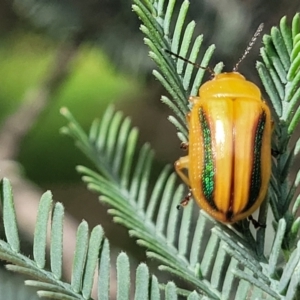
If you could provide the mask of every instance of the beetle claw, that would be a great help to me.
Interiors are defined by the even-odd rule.
[[[271,155],[275,158],[277,158],[281,153],[279,150],[275,149],[271,149]]]
[[[189,144],[185,142],[182,142],[180,145],[180,147],[181,149],[186,151],[187,149],[188,151],[189,145]]]
[[[248,215],[248,220],[252,223],[255,229],[262,228],[266,228],[266,224],[263,224],[259,222],[252,217],[252,215],[250,215],[249,217]]]
[[[181,201],[179,205],[177,205],[177,208],[178,210],[181,209],[181,208],[186,206],[189,202],[192,196],[191,189],[189,192],[182,201]]]

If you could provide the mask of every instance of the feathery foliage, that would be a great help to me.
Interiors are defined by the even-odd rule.
[[[192,215],[195,205],[191,204],[180,213],[175,208],[183,195],[183,187],[174,183],[174,175],[164,169],[151,192],[147,189],[152,158],[153,154],[148,145],[144,146],[138,154],[134,151],[137,136],[136,129],[129,129],[130,121],[109,108],[100,122],[94,122],[87,137],[68,111],[63,112],[70,122],[64,132],[72,136],[78,145],[93,161],[98,169],[98,173],[82,166],[78,168],[89,188],[101,194],[100,201],[109,204],[112,208],[108,212],[113,215],[115,221],[127,227],[139,244],[147,248],[148,257],[155,258],[161,262],[160,270],[167,271],[185,280],[202,296],[211,299],[297,299],[299,285],[298,274],[299,254],[297,241],[298,233],[298,220],[296,216],[299,199],[289,214],[289,205],[293,199],[297,180],[292,185],[288,180],[288,170],[297,153],[291,144],[292,151],[288,151],[287,145],[291,134],[297,124],[297,113],[284,121],[286,132],[279,123],[274,130],[274,148],[279,152],[274,161],[273,169],[274,175],[271,182],[270,202],[274,216],[273,228],[274,232],[268,235],[272,246],[269,252],[265,246],[266,238],[265,229],[261,228],[253,234],[249,228],[249,222],[245,220],[232,226],[236,231],[213,220],[202,211],[194,224]],[[154,75],[160,80],[170,94],[172,99],[163,96],[162,100],[172,109],[176,116],[169,119],[179,129],[179,136],[182,141],[186,141],[187,133],[184,117],[188,109],[187,95],[195,93],[201,83],[202,69],[198,70],[194,82],[190,67],[177,59],[173,60],[163,49],[168,49],[185,57],[190,50],[190,60],[194,61],[199,53],[199,41],[203,37],[196,37],[194,45],[190,48],[193,22],[184,27],[184,20],[189,2],[183,1],[178,19],[172,20],[175,1],[144,1],[136,0],[133,8],[143,22],[141,29],[146,34],[145,43],[150,47],[150,55],[157,63],[160,71],[154,71]],[[298,83],[290,74],[290,78],[280,82],[275,80],[277,72],[276,65],[286,60],[281,76],[287,79],[292,67],[297,75],[296,60],[297,36],[300,29],[296,15],[293,22],[292,35],[288,35],[289,27],[283,18],[278,32],[277,37],[285,34],[283,43],[271,40],[274,46],[266,45],[263,49],[268,57],[275,60],[273,71],[266,63],[258,63],[258,70],[272,73],[269,79],[277,89],[289,94],[285,99],[293,99],[294,109],[300,101],[296,98]],[[260,221],[265,222],[268,204],[266,200],[260,209]],[[170,24],[174,21],[175,25],[174,35],[170,38]],[[178,288],[177,293],[188,295],[189,291]],[[205,61],[200,63],[204,68],[208,63],[210,56],[206,56]],[[276,215],[276,210],[285,203],[285,209]],[[294,56],[283,55],[286,51]],[[262,74],[263,82],[268,75]],[[293,93],[290,85],[293,80]],[[180,224],[179,228],[175,230],[176,224]],[[278,110],[273,103],[276,114]],[[136,156],[136,164],[132,164]],[[282,135],[277,134],[280,129]],[[287,104],[281,104],[287,108]]]
[[[300,196],[295,194],[299,185],[300,173],[299,168],[294,170],[297,174],[291,179],[291,170],[294,165],[299,152],[300,139],[291,140],[291,137],[297,127],[300,117],[300,78],[299,74],[300,62],[300,15],[297,13],[293,19],[291,27],[287,25],[286,17],[283,17],[280,22],[279,28],[273,27],[270,34],[263,37],[264,46],[261,50],[261,55],[264,62],[257,62],[257,68],[262,81],[274,109],[275,126],[273,143],[272,147],[278,152],[275,162],[272,167],[272,171],[273,175],[270,183],[270,203],[274,217],[274,227],[276,228],[282,219],[285,224],[284,232],[282,232],[282,247],[285,251],[285,255],[290,256],[292,250],[296,247],[299,236],[300,218],[297,216],[300,203]]]
[[[176,1],[169,1],[166,9],[164,1],[150,1],[134,0],[133,9],[137,14],[143,23],[140,28],[145,35],[144,42],[150,49],[149,55],[159,67],[160,71],[154,70],[153,74],[161,83],[166,89],[172,98],[172,100],[166,96],[161,97],[161,101],[170,107],[176,115],[176,118],[170,116],[169,120],[175,125],[178,130],[178,136],[183,142],[187,141],[188,130],[186,125],[185,116],[188,111],[187,99],[191,95],[197,95],[199,87],[204,76],[205,70],[199,68],[196,75],[192,81],[192,74],[195,69],[191,64],[184,66],[184,62],[179,58],[175,64],[173,59],[164,51],[166,49],[185,57],[190,49],[190,56],[188,58],[191,62],[195,62],[198,57],[203,39],[202,35],[196,37],[196,39],[192,42],[195,26],[195,21],[189,22],[187,26],[184,26],[185,20],[189,5],[189,1],[183,1],[176,22],[173,35],[171,34],[170,29],[171,24],[174,20],[173,14]],[[205,68],[208,64],[215,48],[213,44],[206,50],[200,63],[199,64]]]
[[[62,281],[62,250],[64,207],[59,203],[53,204],[52,196],[50,192],[45,192],[41,198],[39,208],[34,236],[33,251],[33,260],[21,254],[19,235],[17,227],[17,222],[14,207],[13,196],[10,183],[5,177],[1,183],[1,197],[3,213],[3,219],[6,241],[0,241],[0,258],[11,263],[6,265],[7,269],[16,272],[35,278],[32,280],[25,280],[26,285],[32,286],[36,288],[40,297],[49,297],[55,299],[89,299],[91,294],[94,275],[101,246],[105,241],[102,228],[98,225],[93,229],[89,237],[88,227],[87,223],[83,221],[78,227],[76,248],[74,258],[71,285]],[[50,270],[46,270],[47,231],[50,214],[51,216],[51,221]]]
[[[0,191],[3,214],[3,222],[6,241],[0,239],[0,259],[7,262],[6,269],[13,271],[35,279],[25,280],[25,285],[36,288],[38,296],[53,299],[65,299],[69,300],[82,299],[90,299],[96,270],[99,276],[97,288],[98,292],[97,299],[110,299],[111,290],[110,283],[111,278],[110,248],[108,240],[104,237],[103,228],[99,225],[94,227],[90,234],[87,222],[82,221],[77,230],[75,254],[74,255],[71,284],[62,281],[62,273],[63,229],[64,209],[61,203],[53,203],[51,192],[44,193],[40,200],[39,208],[34,236],[33,253],[33,258],[31,259],[21,253],[19,236],[11,186],[7,178],[3,178],[1,182]],[[128,300],[132,298],[130,292],[134,291],[135,299],[160,299],[159,284],[157,278],[149,273],[148,267],[142,262],[136,270],[136,289],[130,281],[129,257],[124,253],[119,253],[116,263],[117,281],[117,300]],[[10,299],[33,299],[25,289],[18,290],[15,286],[7,285],[4,280],[0,282],[1,298]],[[50,254],[50,271],[46,267],[46,243],[49,218],[51,235]],[[173,283],[169,283],[165,293],[166,297],[172,299],[176,294]],[[5,278],[0,272],[0,279]]]

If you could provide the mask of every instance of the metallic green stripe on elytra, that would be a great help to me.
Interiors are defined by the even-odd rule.
[[[212,148],[212,135],[208,120],[202,107],[199,107],[199,117],[200,125],[202,132],[201,132],[203,139],[203,154],[204,159],[203,159],[202,182],[201,180],[202,186],[202,190],[204,195],[207,202],[209,202],[210,206],[217,209],[214,200],[214,190],[215,184],[214,180],[215,172],[214,160]]]
[[[257,199],[258,198],[261,187],[262,182],[262,178],[261,161],[261,156],[262,146],[263,134],[265,129],[266,119],[266,114],[264,111],[259,117],[255,133],[253,148],[253,161],[251,177],[250,188],[247,206],[245,207],[244,211],[246,211],[253,206]]]

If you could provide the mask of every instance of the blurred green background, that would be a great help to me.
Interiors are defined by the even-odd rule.
[[[74,170],[74,166],[79,160],[78,156],[69,140],[58,133],[60,127],[64,125],[65,121],[59,114],[60,107],[65,106],[69,107],[82,123],[87,126],[93,119],[100,116],[107,105],[111,102],[128,98],[141,91],[141,86],[138,81],[115,70],[101,50],[89,45],[82,44],[76,57],[71,67],[71,72],[67,79],[62,83],[58,90],[52,97],[51,103],[39,119],[23,143],[20,154],[20,160],[30,178],[40,184],[48,182],[61,182],[79,179]],[[57,43],[42,35],[22,30],[18,30],[7,36],[2,41],[0,49],[1,81],[0,94],[1,108],[0,116],[2,120],[9,114],[18,108],[24,94],[28,88],[37,86],[51,64]]]
[[[0,0],[0,122],[3,124],[8,116],[18,110],[30,90],[39,87],[51,71],[58,49],[63,45],[73,45],[74,56],[67,66],[68,72],[60,77],[49,97],[49,103],[21,142],[17,159],[23,167],[25,176],[43,189],[51,189],[55,200],[63,202],[69,212],[79,220],[86,218],[91,226],[100,223],[104,226],[106,234],[114,245],[135,254],[139,253],[125,231],[113,225],[105,210],[97,203],[97,197],[86,190],[75,170],[77,164],[89,164],[82,154],[75,148],[71,140],[59,134],[59,129],[67,122],[59,115],[59,109],[64,105],[70,110],[84,128],[88,129],[93,119],[101,117],[106,107],[112,103],[119,109],[132,118],[134,126],[140,127],[140,144],[149,141],[156,152],[155,174],[166,163],[172,164],[181,154],[175,128],[165,120],[171,112],[159,100],[164,91],[151,75],[154,65],[147,56],[147,49],[143,42],[143,37],[139,30],[139,20],[131,11],[131,1],[111,0],[67,0]],[[192,0],[188,19],[195,19],[197,23],[197,34],[204,34],[204,50],[210,43],[215,43],[217,47],[212,64],[222,61],[226,64],[225,70],[230,70],[242,54],[253,34],[260,23],[265,23],[264,32],[268,32],[272,25],[277,25],[280,18],[284,15],[288,15],[290,19],[300,8],[298,1],[282,0]],[[258,84],[254,63],[259,57],[259,41],[241,66],[239,71]],[[176,10],[180,7],[182,1],[177,1]],[[122,238],[114,233],[121,230]]]

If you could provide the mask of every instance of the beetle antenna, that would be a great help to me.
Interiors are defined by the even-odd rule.
[[[211,74],[212,77],[216,76],[215,75],[214,71],[209,67],[204,67],[185,58],[166,49],[164,49],[165,51],[166,52],[184,61],[193,65],[197,68],[206,70],[207,71]]]
[[[233,72],[235,72],[237,71],[240,64],[245,58],[249,53],[263,29],[264,25],[262,22],[257,29],[251,40],[248,45],[242,56],[238,61],[234,67],[233,70]]]

